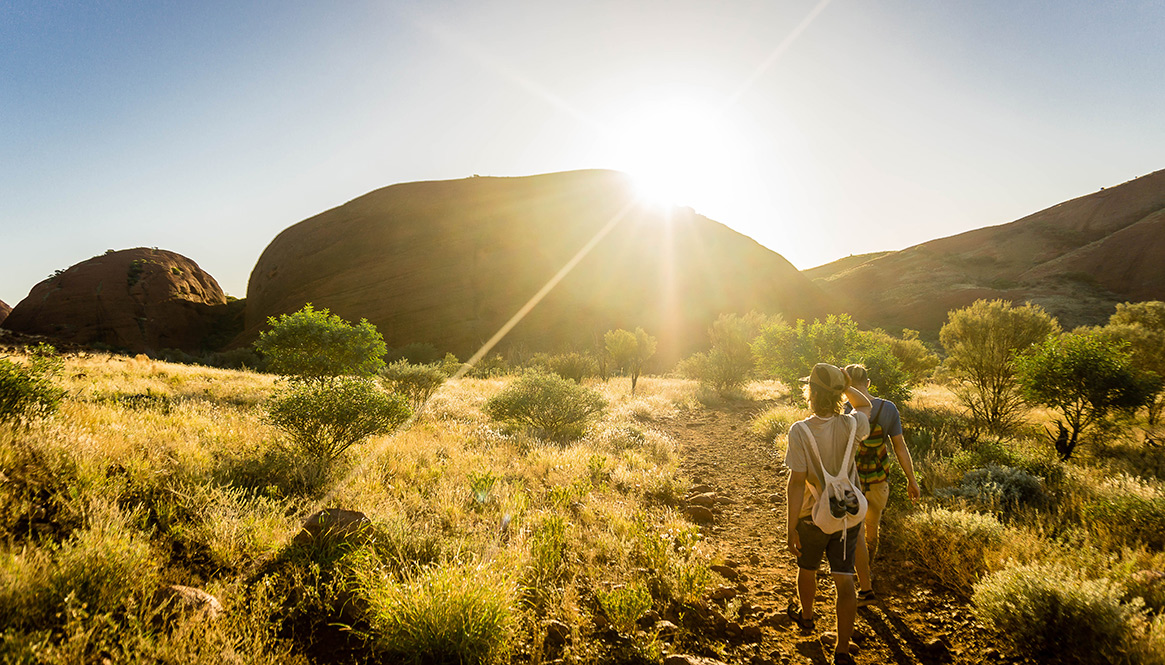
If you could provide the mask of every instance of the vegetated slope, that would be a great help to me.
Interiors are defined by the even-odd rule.
[[[28,296],[15,306],[2,324],[4,328],[23,333],[48,336],[65,343],[84,344],[98,343],[134,352],[156,352],[166,347],[199,352],[207,335],[213,332],[217,319],[225,310],[227,299],[217,282],[190,259],[164,249],[136,248],[106,253],[79,263],[50,277],[33,287]]]
[[[1044,306],[1067,327],[1103,323],[1119,302],[1165,298],[1165,169],[1099,192],[1065,202],[1008,224],[984,228],[921,244],[853,265],[849,258],[808,271],[818,285],[843,302],[843,307],[863,324],[895,330],[905,327],[921,330],[925,337],[935,338],[949,311],[982,298],[1002,298],[1017,302],[1030,301]]]
[[[11,311],[12,308],[4,302],[5,301],[0,300],[0,323],[1,325]]]
[[[659,339],[659,357],[668,361],[707,344],[707,328],[719,313],[755,310],[801,317],[826,310],[822,293],[781,256],[721,224],[684,209],[665,210],[636,204],[629,177],[612,171],[581,171],[516,178],[476,177],[459,180],[400,184],[380,189],[285,229],[264,251],[248,280],[246,328],[238,343],[252,340],[270,316],[297,310],[308,302],[351,320],[366,318],[378,327],[391,347],[424,342],[466,358],[488,340],[586,245],[598,239],[591,251],[508,336],[505,343],[546,350],[593,346],[607,329],[643,327]],[[608,235],[598,240],[600,233],[617,218]]]

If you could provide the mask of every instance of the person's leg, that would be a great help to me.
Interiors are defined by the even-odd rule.
[[[889,498],[889,487],[887,482],[873,484],[865,493],[868,505],[866,516],[863,525],[864,536],[860,537],[855,553],[855,566],[858,578],[859,589],[863,592],[872,592],[872,584],[871,562],[876,552],[878,543],[878,533],[881,517]]]
[[[797,583],[797,591],[798,597],[801,607],[801,612],[802,618],[811,621],[814,617],[814,607],[816,591],[816,571],[802,568],[798,568]]]
[[[833,577],[837,595],[836,605],[837,615],[837,642],[835,646],[835,653],[843,653],[848,655],[856,616],[856,599],[854,579],[853,574],[835,573]]]

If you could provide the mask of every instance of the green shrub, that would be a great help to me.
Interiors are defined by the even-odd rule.
[[[997,466],[992,464],[984,468],[974,469],[966,473],[958,486],[941,490],[935,494],[942,496],[967,499],[977,503],[999,508],[1006,513],[1022,507],[1040,508],[1048,502],[1042,479],[1010,466]]]
[[[643,585],[635,584],[617,587],[609,591],[599,590],[596,595],[599,603],[611,624],[620,634],[629,635],[635,631],[638,619],[652,608],[652,597]]]
[[[40,344],[34,351],[27,365],[18,364],[8,360],[0,359],[0,421],[11,421],[26,417],[34,417],[48,415],[57,409],[65,392],[54,384],[54,378],[59,373],[62,363],[54,348],[48,345]]]
[[[939,581],[961,595],[969,597],[976,581],[989,570],[990,565],[998,555],[1006,531],[1004,526],[992,516],[959,510],[954,511],[938,508],[914,512],[903,521],[903,547],[910,553],[912,560],[936,576]]]
[[[546,360],[548,371],[579,384],[585,378],[589,378],[597,375],[598,369],[596,360],[588,355],[573,352],[549,356]]]
[[[403,397],[381,391],[371,381],[352,377],[337,377],[330,380],[293,384],[267,404],[267,417],[272,424],[288,434],[299,451],[315,461],[326,464],[334,460],[352,445],[360,443],[370,437],[390,432],[406,420],[411,413]]]
[[[367,613],[375,648],[403,663],[459,663],[467,665],[494,663],[502,660],[511,641],[515,622],[515,590],[512,584],[495,572],[467,566],[429,568],[413,579],[398,583],[379,580],[363,589],[370,607]]]
[[[446,380],[448,376],[441,366],[435,365],[414,365],[402,360],[389,364],[381,374],[382,379],[391,392],[399,394],[405,397],[414,411],[418,411],[440,387]]]
[[[527,372],[487,401],[484,408],[486,415],[499,422],[528,429],[534,434],[555,440],[568,440],[580,438],[588,421],[602,411],[607,405],[606,400],[594,390],[579,385],[556,375],[536,372]]]
[[[269,371],[308,380],[320,380],[327,377],[343,375],[374,376],[384,368],[383,357],[387,350],[382,337],[373,325],[364,319],[354,326],[325,309],[316,311],[310,303],[296,313],[267,318],[270,329],[262,333],[253,346],[267,359]]]
[[[786,434],[791,426],[800,419],[796,414],[785,408],[772,408],[755,417],[750,424],[751,431],[767,442],[775,442]]]
[[[656,352],[657,342],[656,338],[650,335],[643,328],[637,328],[633,333],[624,329],[610,330],[604,334],[604,346],[613,366],[622,369],[631,377],[632,394],[634,394],[638,378],[641,374],[645,364]]]
[[[1117,547],[1138,542],[1157,549],[1165,548],[1165,495],[1145,496],[1131,491],[1127,492],[1118,490],[1099,493],[1080,506],[1081,520],[1090,531],[1111,545]]]
[[[1124,661],[1130,646],[1130,628],[1137,613],[1135,606],[1121,604],[1122,588],[1108,579],[1085,579],[1072,569],[1054,564],[1034,564],[1008,568],[988,576],[974,586],[974,611],[979,620],[994,630],[1018,652],[1043,662],[1107,664]]]

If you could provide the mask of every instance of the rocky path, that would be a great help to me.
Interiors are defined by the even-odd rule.
[[[754,665],[821,664],[830,662],[834,622],[834,592],[831,578],[825,573],[818,574],[817,629],[813,635],[802,635],[783,613],[788,601],[794,596],[795,561],[784,549],[785,511],[784,490],[786,474],[777,449],[748,430],[751,419],[770,405],[762,402],[747,402],[735,406],[687,411],[658,425],[675,439],[683,457],[682,468],[697,485],[691,499],[709,506],[712,522],[704,528],[706,537],[727,563],[723,584],[736,592],[720,590],[729,597],[711,601],[724,616],[733,620],[721,630],[729,650],[720,657],[730,662]],[[999,663],[1009,661],[994,649],[964,603],[940,588],[932,587],[924,573],[888,546],[884,557],[875,562],[874,577],[880,603],[859,610],[854,642],[860,646],[857,662],[903,665],[928,665],[932,663]]]

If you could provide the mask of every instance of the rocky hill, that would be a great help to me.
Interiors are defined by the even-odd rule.
[[[1065,327],[1104,323],[1118,302],[1165,298],[1165,171],[1158,172],[1054,206],[1008,224],[984,228],[924,243],[896,252],[847,258],[806,272],[862,324],[896,331],[904,327],[920,330],[925,338],[935,339],[950,309],[966,306],[978,298],[1001,298],[1017,302],[1029,301],[1040,304],[1057,316]]]
[[[5,301],[0,300],[0,323],[1,325],[11,311],[11,307],[4,302]]]
[[[100,344],[133,352],[155,352],[167,347],[193,352],[203,350],[204,339],[213,334],[219,318],[226,312],[227,300],[217,282],[188,258],[165,250],[137,248],[111,252],[86,260],[58,273],[36,285],[25,299],[15,306],[0,326],[21,333],[47,336],[65,343],[80,344]]]
[[[264,250],[249,279],[245,331],[236,344],[253,340],[270,316],[295,311],[308,302],[350,320],[365,318],[377,326],[391,347],[424,342],[466,358],[487,340],[585,246],[598,239],[592,250],[504,340],[534,350],[591,347],[606,329],[641,326],[659,339],[659,358],[666,363],[707,345],[707,327],[721,313],[755,310],[789,316],[818,316],[828,308],[822,293],[782,257],[725,226],[684,209],[663,210],[637,205],[628,176],[611,171],[583,171],[514,178],[476,177],[461,180],[399,184],[380,189],[287,228]],[[607,236],[600,234],[614,220]]]

